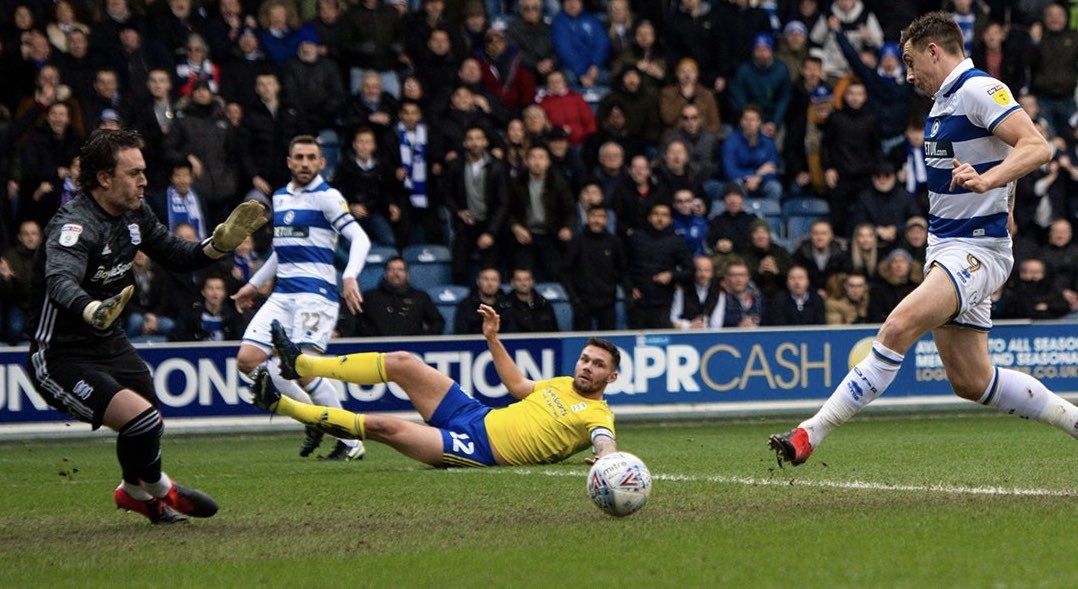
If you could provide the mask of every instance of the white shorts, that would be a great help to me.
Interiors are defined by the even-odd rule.
[[[315,294],[297,294],[297,295],[273,293],[257,312],[244,333],[243,342],[257,346],[268,353],[272,350],[271,325],[273,320],[279,321],[290,339],[300,346],[314,348],[320,352],[324,352],[337,322],[339,310],[339,304]]]
[[[1010,244],[1005,242],[990,245],[970,244],[971,240],[955,241],[948,240],[928,247],[925,267],[926,273],[931,270],[933,264],[940,266],[949,276],[956,290],[959,300],[958,314],[947,324],[988,332],[991,328],[991,295],[1006,283],[1013,265],[1013,257]]]

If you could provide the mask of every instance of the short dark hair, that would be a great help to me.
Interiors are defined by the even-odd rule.
[[[401,101],[399,105],[398,112],[402,112],[406,106],[415,106],[422,114],[422,107],[419,102],[412,99],[406,99]]]
[[[365,134],[370,134],[374,139],[377,144],[377,135],[374,130],[370,127],[366,126],[360,126],[354,131],[352,136],[353,140],[360,135]]]
[[[757,114],[762,120],[763,116],[763,110],[759,105],[755,104],[748,104],[742,108],[741,116],[748,112],[753,112]]]
[[[964,57],[963,40],[962,34],[952,15],[943,11],[934,11],[922,15],[913,20],[910,25],[901,32],[900,46],[904,47],[908,42],[914,49],[923,50],[928,43],[935,43],[949,53]]]
[[[388,258],[385,263],[385,267],[387,268],[389,264],[394,262],[399,261],[404,265],[406,270],[408,268],[408,264],[401,255],[395,255]]]
[[[170,165],[170,175],[181,169],[185,169],[190,172],[193,172],[193,167],[191,163],[187,160],[180,160]]]
[[[312,135],[306,134],[294,136],[289,143],[288,150],[288,154],[291,155],[293,148],[297,145],[315,145],[321,153],[321,146],[318,142],[317,138]]]
[[[482,133],[485,139],[489,142],[490,139],[488,135],[486,130],[481,125],[475,124],[471,124],[465,129],[464,136],[465,138],[471,131],[478,131]]]
[[[584,347],[591,346],[597,347],[604,350],[610,354],[614,371],[619,370],[621,357],[619,349],[610,341],[602,338],[590,337]]]
[[[138,132],[130,130],[119,130],[97,129],[92,132],[79,151],[80,171],[78,182],[81,189],[88,192],[101,187],[96,175],[102,171],[112,173],[117,165],[117,156],[120,151],[126,149],[141,149],[143,145],[142,139]]]

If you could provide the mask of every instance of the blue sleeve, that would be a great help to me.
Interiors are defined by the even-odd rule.
[[[587,69],[585,62],[587,58],[577,53],[572,35],[572,30],[567,18],[563,14],[559,14],[554,20],[551,26],[552,40],[557,54],[563,65],[577,75],[583,75]]]
[[[610,48],[610,41],[605,29],[600,21],[594,17],[590,17],[591,21],[595,28],[600,33],[593,37],[591,52],[591,62],[598,67],[604,67],[609,58]]]
[[[766,156],[768,161],[774,163],[776,167],[781,168],[780,156],[774,141],[770,140],[768,143],[768,147]],[[777,173],[773,173],[765,176],[765,179],[777,179]]]
[[[881,80],[879,74],[873,69],[868,67],[862,62],[859,54],[849,41],[845,34],[840,32],[835,34],[836,39],[844,57],[854,73],[862,82],[870,93],[878,93]]]
[[[723,164],[725,179],[729,181],[735,181],[751,174],[753,170],[746,173],[744,169],[737,165],[740,158],[738,152],[741,145],[740,139],[736,135],[732,135],[723,143]]]

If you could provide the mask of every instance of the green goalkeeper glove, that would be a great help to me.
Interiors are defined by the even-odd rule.
[[[266,208],[258,202],[249,200],[244,202],[234,209],[227,219],[216,227],[209,241],[204,247],[204,253],[208,256],[215,259],[220,258],[234,250],[251,234],[267,222],[265,215]]]
[[[108,329],[122,313],[124,307],[130,299],[134,290],[133,286],[129,285],[118,294],[103,301],[93,301],[85,306],[83,313],[83,319],[90,325],[97,329],[102,330]]]

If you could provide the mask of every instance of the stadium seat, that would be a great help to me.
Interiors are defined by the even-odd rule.
[[[427,293],[430,297],[445,320],[444,334],[452,334],[455,315],[457,307],[460,302],[468,297],[469,293],[469,288],[456,285],[441,285],[426,289]]]
[[[773,236],[784,236],[782,209],[779,204],[771,200],[759,198],[747,198],[744,203],[745,210],[758,216],[766,220],[770,226]]]
[[[795,243],[810,232],[811,226],[818,219],[826,219],[830,213],[829,206],[826,200],[817,198],[794,198],[784,203],[782,208],[786,226],[786,236]]]
[[[398,251],[393,247],[373,245],[368,253],[364,267],[361,271],[358,279],[360,291],[366,291],[375,288],[383,276],[385,263],[390,258],[398,255]]]
[[[440,245],[411,245],[404,249],[402,256],[409,267],[409,280],[414,287],[421,290],[426,290],[435,286],[451,283],[451,255],[449,249]]]
[[[535,291],[544,297],[553,307],[558,325],[560,330],[567,331],[571,329],[572,325],[572,311],[567,294],[564,288],[560,283],[554,282],[544,282],[535,284]]]

